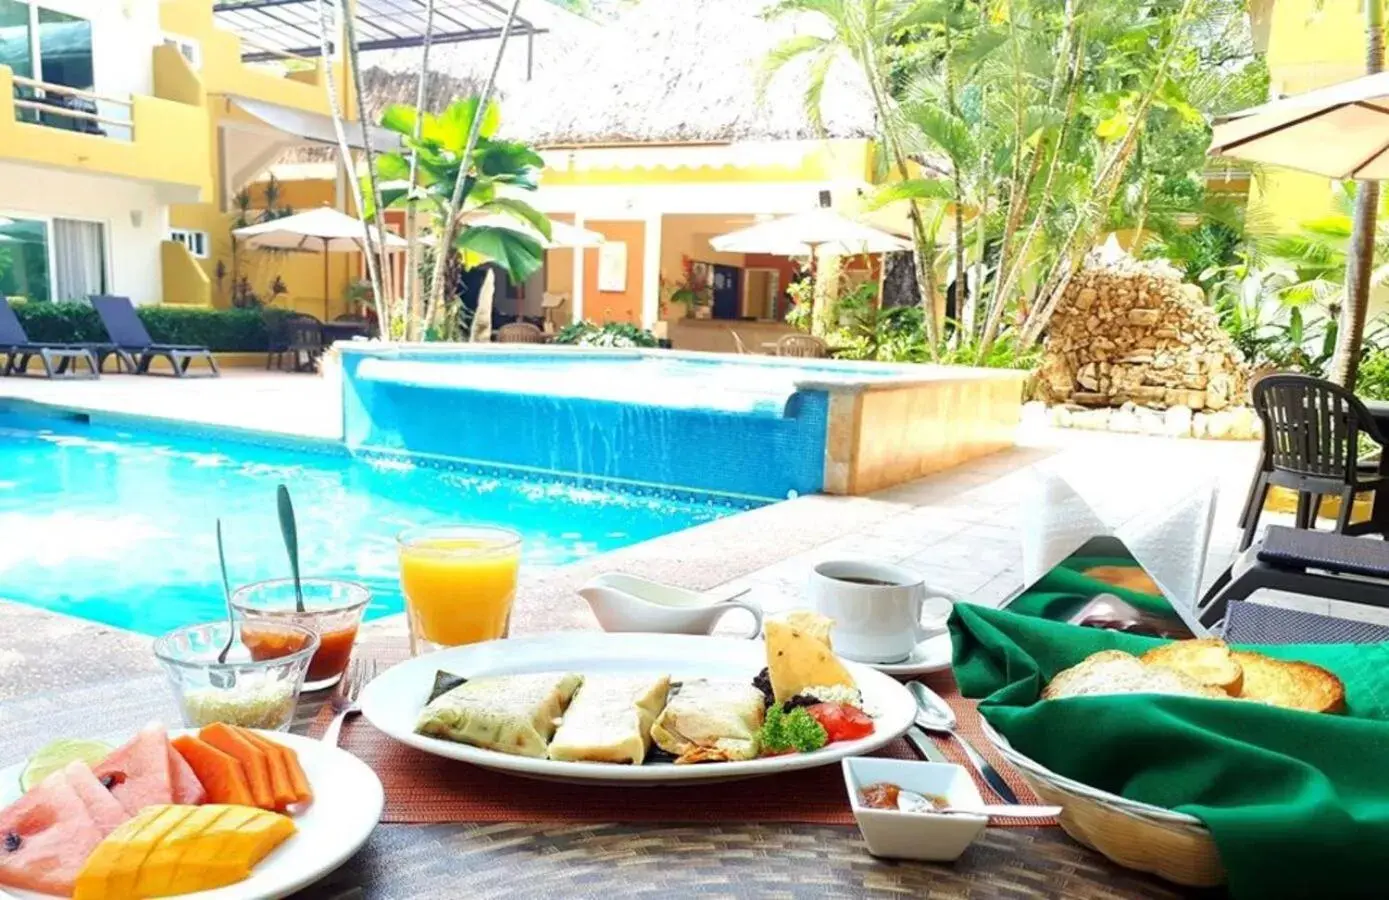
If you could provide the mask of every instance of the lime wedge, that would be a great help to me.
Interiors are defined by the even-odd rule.
[[[61,739],[46,745],[31,756],[20,776],[20,789],[26,792],[49,775],[74,761],[81,761],[91,765],[97,764],[110,754],[113,748],[102,741],[74,739]]]

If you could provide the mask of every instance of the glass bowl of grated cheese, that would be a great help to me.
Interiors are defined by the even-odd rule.
[[[266,626],[283,632],[276,643],[287,649],[278,657],[255,659],[237,629],[224,664],[217,659],[228,638],[229,624],[224,621],[177,628],[156,640],[153,651],[165,670],[186,726],[196,728],[217,722],[268,730],[288,730],[310,661],[320,642],[314,630],[291,622],[277,622]]]

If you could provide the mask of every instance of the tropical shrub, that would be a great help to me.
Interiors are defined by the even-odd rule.
[[[267,309],[218,309],[161,305],[137,307],[137,312],[155,342],[205,346],[218,352],[264,352],[268,349],[276,321],[292,314],[288,311]],[[95,310],[89,304],[77,302],[50,303],[44,302],[21,302],[12,305],[30,339],[36,342],[67,343],[100,343],[109,340]]]
[[[583,321],[565,326],[555,336],[553,343],[588,347],[647,348],[660,346],[658,340],[653,333],[630,323],[608,323],[601,325],[588,321]]]

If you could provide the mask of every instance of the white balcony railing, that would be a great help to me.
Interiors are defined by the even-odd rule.
[[[133,103],[128,97],[124,99],[16,75],[12,78],[16,89],[13,101],[18,119],[28,121],[31,117],[37,124],[128,141],[133,140]]]

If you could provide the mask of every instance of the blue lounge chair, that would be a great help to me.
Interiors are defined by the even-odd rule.
[[[44,376],[50,378],[95,378],[99,376],[99,364],[92,349],[84,345],[34,342],[30,341],[15,311],[4,298],[0,298],[0,353],[4,357],[3,376],[27,375],[30,361],[37,358],[43,369]],[[78,367],[81,361],[87,362],[88,372],[84,375]]]
[[[138,374],[151,374],[150,367],[153,360],[161,358],[168,360],[176,377],[185,377],[195,374],[216,377],[220,374],[216,360],[208,347],[191,345],[156,344],[150,336],[128,297],[93,295],[88,298],[99,316],[111,340],[111,345],[98,354],[98,366],[104,365],[106,356],[113,354],[117,356],[119,366],[123,365],[128,371]],[[188,370],[193,362],[200,359],[207,361],[209,371],[204,373],[192,373]]]

